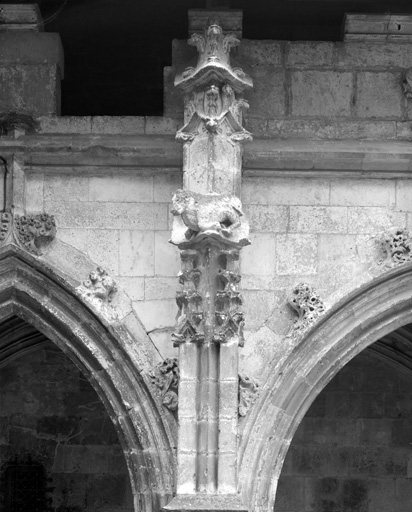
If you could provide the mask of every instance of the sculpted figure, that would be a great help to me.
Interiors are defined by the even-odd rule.
[[[227,237],[231,236],[235,230],[241,226],[240,218],[243,214],[242,209],[241,202],[236,196],[228,196],[214,195],[204,196],[200,194],[193,193],[179,189],[173,194],[173,207],[172,211],[173,215],[180,215],[187,229],[185,235],[188,240],[202,232],[211,231],[215,231]]]

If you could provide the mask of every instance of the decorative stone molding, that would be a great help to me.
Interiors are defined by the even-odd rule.
[[[409,231],[403,228],[392,228],[381,235],[381,237],[379,241],[381,249],[383,253],[383,259],[378,263],[388,268],[392,268],[404,263],[412,262],[412,239]]]
[[[412,68],[410,68],[406,70],[406,71],[403,78],[403,84],[402,82],[404,94],[407,99],[412,99]]]
[[[56,228],[54,216],[44,213],[41,214],[32,214],[20,215],[16,214],[14,217],[14,230],[15,236],[19,243],[29,252],[40,256],[45,248],[52,242],[56,235]]]
[[[299,283],[294,289],[288,300],[289,305],[294,309],[298,316],[287,337],[298,337],[308,329],[325,311],[325,306],[318,293],[309,285],[305,283]]]
[[[208,89],[201,91],[194,91],[186,102],[185,109],[185,114],[186,124],[176,133],[176,139],[184,141],[192,141],[201,129],[202,123],[207,132],[216,133],[219,129],[223,134],[224,130],[229,140],[233,142],[239,142],[252,140],[251,134],[242,127],[242,117],[243,111],[249,107],[247,101],[241,98],[236,100],[233,88],[227,84],[221,87],[213,83]]]
[[[181,74],[176,76],[175,81],[175,85],[183,89],[193,88],[199,85],[203,85],[205,81],[212,82],[221,82],[229,84],[238,92],[242,91],[246,88],[252,88],[252,80],[245,74],[241,68],[231,66],[230,57],[230,53],[231,49],[239,45],[240,41],[235,35],[230,33],[225,35],[218,19],[211,17],[203,34],[194,33],[188,41],[188,44],[196,47],[199,55],[197,65],[187,67]]]
[[[174,221],[171,242],[181,248],[190,247],[204,239],[215,240],[234,247],[241,247],[250,243],[248,237],[248,224],[241,221],[243,214],[241,200],[235,196],[223,196],[218,194],[203,195],[179,189],[173,194],[173,209]]]
[[[244,338],[243,334],[244,322],[244,316],[241,310],[243,302],[240,294],[239,287],[241,276],[237,268],[237,263],[239,259],[239,251],[234,249],[222,251],[222,255],[225,257],[224,268],[219,269],[217,275],[219,289],[216,293],[215,310],[216,326],[213,340],[217,343],[228,343],[233,337],[237,337],[240,348],[244,346]]]
[[[89,297],[100,299],[104,302],[111,302],[114,294],[117,290],[117,286],[113,278],[101,267],[97,267],[97,269],[91,272],[88,279],[83,282],[83,286],[88,290],[86,293]]]
[[[157,365],[150,374],[150,377],[153,383],[160,389],[163,405],[172,412],[176,412],[178,408],[178,394],[179,372],[179,368],[177,358],[166,358],[165,360]]]
[[[259,396],[259,383],[253,379],[245,375],[240,373],[239,376],[239,401],[238,412],[240,417],[246,416],[250,408]]]
[[[0,243],[1,243],[6,240],[10,231],[12,224],[13,218],[11,213],[9,212],[3,212],[1,213],[0,222]]]

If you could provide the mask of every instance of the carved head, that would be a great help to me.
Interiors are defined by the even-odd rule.
[[[188,192],[181,189],[179,189],[173,194],[172,199],[173,207],[171,211],[173,215],[181,215],[187,208],[190,203],[193,199],[192,195]]]

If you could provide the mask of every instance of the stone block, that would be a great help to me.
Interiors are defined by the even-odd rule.
[[[393,445],[396,446],[410,447],[412,436],[412,422],[408,419],[397,419],[392,421],[392,428],[391,437]]]
[[[144,203],[153,201],[153,176],[128,175],[116,174],[116,176],[103,176],[95,177],[91,176],[89,179],[89,200],[99,202],[112,202],[125,203],[129,202]]]
[[[334,43],[326,42],[307,42],[297,41],[295,42],[289,42],[286,46],[287,50],[286,66],[290,68],[310,68],[329,67],[333,65],[334,49]]]
[[[285,206],[263,205],[250,205],[245,208],[245,214],[249,222],[251,232],[264,232],[279,233],[287,231],[288,219],[288,211]]]
[[[282,205],[329,205],[329,182],[324,180],[310,179],[301,179],[258,177],[245,179],[242,186],[242,198],[244,204],[256,204],[261,205],[265,204]]]
[[[179,449],[188,452],[195,452],[197,448],[197,425],[192,418],[186,418],[184,417],[179,419],[179,436],[180,442]]]
[[[56,65],[38,64],[39,65],[31,64],[22,66],[18,65],[0,65],[0,89],[2,93],[0,100],[0,112],[17,111],[20,113],[30,114],[35,117],[39,116],[56,115],[60,114],[60,75]]]
[[[290,217],[289,230],[291,233],[295,232],[300,233],[345,233],[347,230],[347,209],[344,207],[327,207],[305,206],[290,206]]]
[[[137,301],[144,300],[144,277],[135,277],[129,276],[127,277],[117,277],[116,281],[118,285],[122,288],[132,301]],[[119,263],[120,267],[121,267],[121,262]]]
[[[246,329],[253,331],[258,329],[270,318],[274,315],[274,309],[277,304],[277,297],[273,292],[261,291],[246,291],[242,293],[244,300],[244,309],[246,316]]]
[[[403,96],[401,84],[401,73],[396,73],[382,72],[378,73],[368,72],[359,72],[357,78],[356,115],[362,118],[399,118],[402,114],[402,110]]]
[[[154,233],[151,231],[122,231],[120,234],[120,239],[119,252],[120,256],[119,267],[119,273],[123,276],[137,276],[154,275],[154,243]]]
[[[175,118],[171,118],[152,116],[147,116],[145,119],[145,133],[148,135],[174,135],[176,134],[177,130],[183,126],[183,119],[179,120]]]
[[[254,87],[251,91],[246,93],[245,96],[248,101],[250,106],[249,115],[255,118],[262,118],[266,119],[284,115],[286,106],[286,88],[284,71],[280,70],[275,70],[271,68],[259,68],[257,67],[253,69],[252,76],[254,83]]]
[[[307,234],[303,235],[291,234],[289,235],[277,235],[276,239],[277,243],[277,251],[276,272],[280,275],[298,275],[302,276],[315,274],[317,266],[317,236]]]
[[[9,31],[0,33],[0,63],[17,64],[23,66],[29,64],[42,64],[57,65],[62,76],[64,71],[64,59],[62,43],[59,34],[55,33],[50,33],[30,31],[13,31]]]
[[[369,505],[371,510],[375,512],[386,512],[392,509],[395,501],[395,480],[390,478],[379,478],[375,479],[368,479],[369,495],[370,504]]]
[[[241,68],[245,65],[254,68],[259,66],[266,67],[272,66],[273,67],[278,67],[282,66],[282,52],[283,42],[279,41],[265,40],[252,40],[242,39],[241,43],[233,53],[234,58],[239,61]]]
[[[105,134],[120,134],[124,135],[129,134],[145,134],[145,118],[141,116],[93,116],[91,119],[91,130],[92,134],[100,135]]]
[[[396,208],[401,211],[412,212],[412,180],[397,180],[396,185]]]
[[[167,300],[137,301],[133,303],[133,307],[140,320],[143,324],[147,332],[149,332],[158,329],[172,328],[175,324],[176,314],[176,302],[172,298]]]
[[[79,228],[75,229],[67,229],[58,227],[57,232],[57,238],[63,242],[70,245],[75,248],[84,253],[87,253],[88,243],[88,230]]]
[[[246,115],[245,114],[244,121],[244,127],[255,137],[263,137],[267,136],[267,120],[260,118],[256,118]]]
[[[87,134],[91,133],[91,117],[87,116],[43,116],[38,119],[40,126],[39,133],[44,134]]]
[[[406,223],[406,218],[405,213],[388,210],[384,208],[372,207],[348,207],[348,232],[356,234],[367,234],[365,233],[376,235],[393,226],[405,227]]]
[[[39,212],[39,213],[44,211],[43,199],[44,179],[44,175],[41,173],[30,173],[26,175],[25,186],[25,207],[27,212]]]
[[[44,200],[47,202],[66,202],[87,201],[89,193],[89,179],[87,176],[59,174],[45,174],[44,179]]]
[[[396,497],[395,504],[396,502],[396,512],[409,512],[411,507],[412,499],[412,488],[411,484],[410,479],[398,478],[395,483],[396,487],[395,489]]]
[[[88,241],[87,254],[96,265],[103,268],[114,277],[119,274],[119,232],[116,230],[94,229],[92,230],[88,230]]]
[[[387,180],[375,180],[363,179],[361,180],[349,179],[343,180],[331,180],[330,201],[331,205],[352,206],[379,206],[392,208],[395,203],[395,182]]]
[[[407,43],[399,44],[386,42],[384,43],[368,42],[348,42],[336,44],[337,60],[337,64],[338,68],[347,69],[359,68],[364,69],[404,68],[408,68],[412,66],[412,43]]]
[[[155,276],[177,276],[181,266],[180,259],[180,252],[178,248],[169,243],[170,235],[170,231],[160,231],[155,233]]]
[[[392,420],[381,418],[377,419],[373,418],[363,418],[361,421],[362,429],[361,438],[360,438],[362,446],[390,446],[392,441],[391,437],[392,429]]]
[[[164,84],[163,90],[164,92],[164,116],[170,118],[183,119],[183,96],[180,90],[177,89],[174,85],[174,79],[176,72],[175,68],[169,67],[165,67],[164,70],[163,80]]]
[[[171,336],[173,329],[169,329],[165,330],[154,331],[150,332],[149,336],[157,350],[160,355],[161,355],[162,359],[178,357],[178,348],[173,346],[173,343],[171,339]],[[177,313],[177,307],[176,310]]]
[[[158,173],[153,177],[154,183],[154,201],[157,202],[171,203],[172,195],[177,189],[182,188],[182,172],[171,172],[169,171],[164,173]]]
[[[179,288],[179,284],[176,277],[145,277],[145,299],[148,300],[167,299],[171,299],[175,298],[177,289]]]
[[[58,226],[68,228],[95,228],[129,230],[133,228],[137,230],[167,229],[168,211],[167,205],[163,204],[145,203],[112,203],[106,202],[102,203],[84,202],[71,203],[57,202],[53,199],[53,201],[45,201],[45,210],[55,215],[56,221]]]
[[[292,115],[301,116],[350,117],[351,113],[351,102],[353,91],[353,77],[351,73],[346,72],[324,71],[314,71],[299,71],[291,73]]]
[[[261,233],[257,234],[252,234],[250,237],[252,245],[242,249],[240,258],[241,268],[242,275],[252,275],[273,277],[275,273],[276,257],[276,237],[271,234],[266,234]]]

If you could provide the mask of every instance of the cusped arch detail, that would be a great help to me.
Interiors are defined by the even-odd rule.
[[[152,392],[150,380],[148,373],[150,366],[142,340],[134,339],[122,323],[101,318],[83,299],[71,280],[43,260],[33,257],[13,246],[0,249],[0,324],[15,315],[32,325],[60,348],[80,369],[92,385],[105,406],[117,431],[129,471],[135,510],[149,512],[158,510],[172,498],[175,479],[175,468],[173,435],[169,420]],[[137,361],[135,344],[142,343],[141,357]],[[134,345],[132,357],[129,347]]]
[[[239,459],[239,471],[240,491],[252,510],[262,512],[273,511],[277,483],[287,451],[296,430],[310,406],[329,381],[352,359],[370,345],[400,327],[412,322],[412,264],[404,264],[377,277],[342,299],[318,320],[293,349],[283,364],[271,373],[260,394],[242,431]]]

